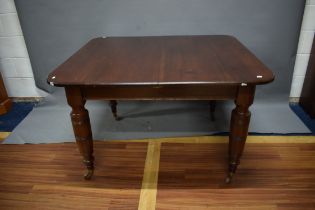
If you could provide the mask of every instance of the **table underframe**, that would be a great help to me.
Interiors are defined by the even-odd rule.
[[[255,85],[242,84],[238,85],[214,84],[212,85],[194,84],[154,85],[116,85],[100,86],[86,85],[88,86],[73,85],[65,86],[66,95],[68,104],[71,106],[72,110],[70,114],[74,133],[79,150],[83,158],[83,162],[87,169],[87,173],[84,175],[85,179],[91,179],[94,169],[93,142],[92,133],[88,111],[85,107],[86,100],[234,100],[235,106],[231,114],[229,142],[228,156],[229,154],[228,171],[226,182],[230,182],[232,177],[235,173],[244,149],[247,136],[251,113],[250,114],[249,108],[253,102],[255,93]]]

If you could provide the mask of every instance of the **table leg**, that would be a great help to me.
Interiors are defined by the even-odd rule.
[[[215,100],[211,100],[210,102],[209,100],[210,110],[210,115],[211,121],[215,121],[215,115],[216,101]]]
[[[240,86],[238,90],[237,96],[235,100],[236,107],[232,112],[230,128],[229,145],[229,173],[226,182],[228,183],[231,181],[232,177],[236,171],[238,165],[239,165],[242,154],[247,136],[251,113],[250,114],[249,107],[253,102],[255,91],[255,86]]]
[[[119,120],[119,118],[117,114],[117,101],[115,100],[110,100],[110,105],[112,113],[115,119],[115,120]]]
[[[93,145],[92,133],[90,123],[89,115],[88,111],[84,107],[86,100],[82,96],[80,88],[76,87],[66,87],[65,89],[68,103],[72,108],[71,115],[70,113],[73,129],[78,147],[80,152],[83,157],[83,162],[87,168],[87,172],[84,177],[84,178],[88,180],[92,177],[94,169]]]

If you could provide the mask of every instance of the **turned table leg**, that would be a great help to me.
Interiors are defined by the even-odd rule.
[[[68,104],[71,106],[72,110],[70,115],[72,123],[73,129],[78,147],[80,152],[83,157],[83,162],[87,168],[87,172],[84,177],[86,180],[91,179],[94,169],[93,145],[93,142],[91,129],[89,115],[87,111],[84,106],[86,101],[82,96],[80,88],[76,87],[67,87],[65,88]]]
[[[210,115],[211,121],[215,121],[215,115],[216,101],[215,100],[211,100],[210,102],[209,100],[210,111]]]
[[[117,101],[115,100],[110,100],[110,105],[113,116],[114,116],[115,120],[120,120],[120,119],[117,114]]]
[[[228,183],[231,181],[232,177],[236,171],[238,165],[239,165],[242,154],[247,136],[251,113],[250,114],[249,107],[253,102],[255,91],[255,86],[240,86],[235,100],[236,107],[232,112],[230,128],[229,145],[229,173],[226,182]]]

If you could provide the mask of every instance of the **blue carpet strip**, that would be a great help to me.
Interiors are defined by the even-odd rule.
[[[293,111],[303,122],[311,131],[313,136],[314,134],[315,136],[315,119],[310,118],[310,117],[303,109],[299,104],[293,103],[289,105],[291,106],[290,107]]]
[[[10,110],[7,114],[1,115],[0,116],[0,132],[10,132],[26,117],[36,104],[35,102],[13,102],[12,106]]]

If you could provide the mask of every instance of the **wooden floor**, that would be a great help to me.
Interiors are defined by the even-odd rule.
[[[0,209],[137,209],[140,193],[147,147],[147,143],[100,143],[95,145],[95,151],[96,159],[95,163],[96,169],[94,178],[90,181],[82,180],[83,168],[81,164],[81,159],[74,144],[24,145],[0,145]]]
[[[251,136],[248,141],[241,164],[232,184],[224,184],[226,169],[227,137],[204,137],[168,139],[103,142],[96,142],[95,146],[96,166],[95,175],[91,181],[84,181],[82,177],[83,167],[75,143],[57,144],[27,145],[0,145],[0,209],[188,209],[315,209],[315,137],[275,136],[271,137],[259,136]]]

